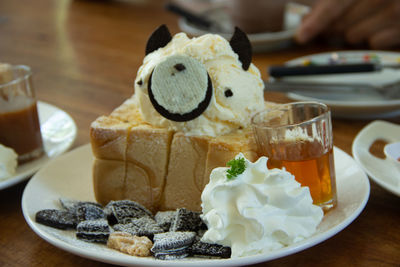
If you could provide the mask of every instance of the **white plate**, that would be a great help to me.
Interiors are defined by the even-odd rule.
[[[22,181],[28,178],[38,170],[52,158],[57,156],[63,153],[69,149],[75,140],[77,132],[77,128],[72,118],[64,111],[54,106],[44,102],[38,101],[38,112],[45,152],[43,156],[30,162],[18,166],[16,175],[0,182],[0,190],[9,187]]]
[[[288,96],[293,99],[298,101],[311,100],[322,102],[330,106],[333,116],[337,117],[361,119],[367,119],[391,117],[400,115],[400,99],[394,99],[388,100],[378,97],[364,96],[356,93],[353,97],[348,95],[317,93],[313,92],[299,94],[289,93]],[[296,82],[340,83],[355,84],[353,83],[364,84],[381,85],[390,84],[400,80],[400,69],[385,69],[381,72],[349,74],[300,76],[296,77],[288,77],[284,79],[285,81]],[[383,64],[400,64],[400,53],[393,52],[375,51],[367,50],[369,51],[347,51],[335,52],[339,57],[343,58],[348,62],[364,62],[364,56],[368,55],[377,56]],[[287,62],[287,64],[294,65],[300,65],[306,60],[310,60],[317,64],[328,64],[331,57],[332,53],[322,53],[301,57]]]
[[[284,49],[292,45],[294,36],[302,16],[309,12],[310,8],[300,4],[290,2],[286,4],[284,18],[284,30],[277,32],[266,32],[247,34],[248,37],[254,52],[269,52]],[[204,17],[208,18],[212,21],[216,21],[220,26],[221,30],[211,30],[212,32],[220,35],[229,40],[232,36],[234,26],[232,23],[231,19],[224,8],[217,5],[215,7],[211,7],[202,12]],[[184,18],[179,18],[178,24],[181,30],[193,36],[198,36],[206,34],[211,31],[200,27],[189,22]]]
[[[374,121],[366,126],[359,132],[354,141],[352,147],[352,152],[356,161],[357,161],[369,176],[373,180],[378,184],[390,192],[400,197],[400,173],[389,159],[381,159],[374,156],[369,152],[369,149],[376,140],[383,140],[389,143],[400,141],[400,125],[395,124],[383,121]]]
[[[327,213],[315,234],[308,239],[288,247],[277,250],[267,254],[252,256],[236,259],[223,259],[219,260],[209,259],[190,258],[174,261],[160,261],[151,257],[143,258],[126,255],[101,245],[87,243],[76,239],[73,231],[62,231],[35,223],[35,213],[41,209],[58,208],[58,198],[68,198],[82,200],[94,201],[94,195],[92,187],[92,166],[93,158],[90,145],[86,145],[55,159],[32,178],[26,187],[22,199],[22,208],[25,219],[31,228],[42,238],[57,247],[83,257],[103,262],[129,266],[137,265],[154,266],[164,265],[173,266],[229,266],[253,264],[274,259],[292,254],[313,246],[331,237],[346,227],[360,214],[367,202],[370,188],[368,179],[366,175],[349,155],[337,148],[334,151],[335,155],[337,179],[338,205],[335,209]]]

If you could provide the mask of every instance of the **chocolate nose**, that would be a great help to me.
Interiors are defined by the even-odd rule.
[[[161,115],[170,120],[180,122],[192,120],[201,115],[206,109],[211,101],[212,93],[212,85],[211,80],[204,65],[195,59],[188,56],[180,55],[175,55],[167,58],[155,67],[150,77],[148,85],[148,92],[150,100],[154,107]]]

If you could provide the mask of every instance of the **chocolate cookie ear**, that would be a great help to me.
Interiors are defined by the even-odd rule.
[[[145,54],[147,55],[152,52],[160,48],[165,46],[171,41],[172,37],[169,31],[169,30],[165,24],[164,24],[160,26],[159,26],[150,36],[146,45],[146,49]]]
[[[237,27],[235,27],[235,30],[233,35],[229,43],[233,51],[239,56],[239,60],[240,60],[242,64],[242,68],[247,71],[251,63],[252,57],[252,49],[251,44],[246,34],[241,30]]]

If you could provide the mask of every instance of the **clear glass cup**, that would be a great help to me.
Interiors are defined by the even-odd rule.
[[[23,163],[29,161],[42,155],[44,151],[38,115],[34,89],[32,82],[32,74],[31,70],[28,66],[20,65],[13,66],[8,64],[0,64],[0,143],[8,147],[13,148],[18,155],[18,162]]]
[[[333,149],[333,140],[330,109],[324,104],[315,102],[296,102],[287,104],[278,105],[270,109],[257,113],[252,119],[252,125],[260,156],[266,156],[269,158],[267,164],[269,168],[284,168],[295,176],[295,179],[303,186],[308,186],[313,199],[313,203],[320,206],[326,211],[336,206],[337,201]]]

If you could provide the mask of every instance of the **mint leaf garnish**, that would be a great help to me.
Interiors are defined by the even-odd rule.
[[[242,156],[241,158],[230,160],[231,161],[227,162],[227,166],[231,168],[227,170],[227,176],[228,180],[230,180],[236,177],[240,174],[243,173],[246,167],[245,166],[245,160]]]

